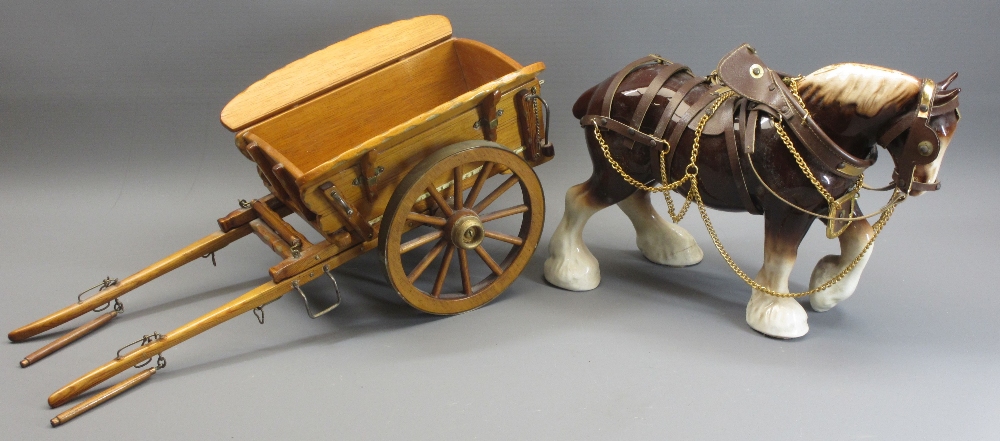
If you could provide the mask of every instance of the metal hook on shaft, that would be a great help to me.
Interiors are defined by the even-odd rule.
[[[257,319],[260,324],[264,324],[264,307],[278,300],[279,299],[274,299],[257,307],[252,310]]]
[[[124,312],[124,304],[117,298],[113,300],[113,310],[120,314]],[[101,312],[106,310],[110,307],[112,307],[112,302],[109,302],[91,311],[94,312]]]
[[[154,331],[154,333],[150,335],[145,335],[141,338],[121,348],[117,351],[115,359],[118,360],[122,358],[122,351],[137,344],[141,347],[160,339],[164,336]],[[152,360],[152,356],[148,359],[140,364],[135,365],[136,368],[140,368],[148,364]],[[157,365],[161,363],[158,358]],[[157,355],[162,359],[162,355]],[[165,367],[165,358],[163,361]]]
[[[114,286],[118,284],[119,280],[118,278],[111,279],[109,275],[103,280],[99,283],[88,289],[78,295],[78,305],[83,303],[82,297],[87,293],[95,289],[98,289],[98,292],[102,291],[110,287]]]

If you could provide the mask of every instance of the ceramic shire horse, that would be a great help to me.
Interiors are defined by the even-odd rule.
[[[817,216],[828,225],[828,236],[839,237],[841,254],[823,257],[812,272],[809,289],[817,288],[858,260],[841,280],[809,297],[813,310],[823,312],[852,295],[872,250],[866,245],[875,232],[867,220],[846,221],[863,215],[853,202],[862,173],[875,162],[878,144],[887,150],[896,163],[892,184],[898,198],[938,189],[937,173],[958,121],[958,89],[947,89],[957,73],[940,83],[879,67],[852,63],[832,65],[795,79],[767,68],[750,46],[743,45],[725,57],[709,78],[695,77],[687,67],[652,55],[639,60],[584,93],[573,106],[574,115],[581,119],[594,169],[590,179],[568,190],[565,213],[551,240],[544,271],[547,281],[564,289],[581,291],[595,288],[601,279],[598,263],[581,238],[585,222],[598,211],[616,203],[630,219],[637,233],[637,246],[649,261],[679,268],[700,262],[704,254],[687,230],[663,219],[652,207],[648,190],[641,190],[634,184],[661,184],[661,161],[671,183],[694,171],[689,165],[696,128],[706,114],[697,162],[698,189],[707,207],[730,211],[744,211],[765,216],[764,262],[754,281],[778,293],[788,293],[788,280],[800,242]],[[808,331],[806,310],[793,298],[773,296],[754,288],[745,315],[750,326],[765,335],[795,339]],[[793,147],[817,182],[810,180],[792,153]],[[844,202],[831,212],[830,195]],[[711,105],[724,94],[728,96],[715,111]],[[685,195],[690,187],[686,183],[676,190]],[[619,165],[613,168],[606,154]],[[635,179],[631,185],[622,174]],[[829,193],[821,196],[819,185]]]

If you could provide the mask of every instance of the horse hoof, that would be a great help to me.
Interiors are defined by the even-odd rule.
[[[684,229],[676,225],[662,222],[663,231],[658,231],[654,234],[638,234],[636,242],[637,246],[645,258],[653,263],[673,267],[687,267],[700,263],[704,257],[703,251],[691,235]]]
[[[544,276],[549,283],[564,289],[574,291],[587,291],[596,288],[600,282],[600,271],[597,259],[590,256],[575,258],[559,258],[551,256],[544,262]]]
[[[855,289],[857,284],[857,279],[847,278],[826,289],[810,296],[810,304],[813,310],[817,312],[826,312],[851,295]],[[837,275],[841,269],[839,265],[840,256],[832,255],[827,255],[818,262],[811,275],[809,287],[813,289],[821,285]]]
[[[695,265],[701,262],[704,258],[704,254],[701,248],[696,243],[689,247],[679,251],[663,256],[650,255],[643,251],[644,257],[653,262],[659,264],[672,267],[687,267]]]
[[[755,290],[746,308],[746,321],[753,329],[768,336],[785,339],[797,338],[806,334],[809,330],[806,311],[795,299],[771,296]]]

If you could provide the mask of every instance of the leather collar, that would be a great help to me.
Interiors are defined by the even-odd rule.
[[[757,103],[760,110],[783,119],[805,148],[811,152],[829,171],[846,178],[857,179],[874,161],[855,157],[842,148],[826,135],[799,103],[783,80],[783,75],[768,68],[749,45],[745,44],[733,51],[721,60],[717,69],[719,77],[725,84],[742,96]]]

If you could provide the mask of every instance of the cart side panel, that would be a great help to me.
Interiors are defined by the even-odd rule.
[[[474,90],[468,92],[406,122],[372,138],[340,155],[331,158],[323,164],[309,171],[304,171],[304,175],[296,181],[298,186],[305,191],[310,187],[339,173],[345,168],[355,166],[357,161],[371,149],[378,148],[380,151],[429,130],[434,129],[445,121],[479,105],[487,95],[499,91],[506,93],[518,88],[522,89],[525,84],[535,82],[538,74],[545,69],[545,64],[538,62],[525,67],[515,72],[501,77]],[[238,145],[242,137],[237,136]]]
[[[455,39],[454,47],[462,67],[465,78],[470,90],[477,88],[502,76],[517,71],[523,67],[513,59],[499,51],[481,42],[465,39]]]
[[[451,41],[443,43],[328,93],[308,103],[285,112],[251,128],[249,132],[267,141],[298,169],[307,172],[342,153],[469,90]]]
[[[475,102],[465,102],[456,114],[441,116],[447,120],[434,121],[433,128],[414,135],[383,139],[381,143],[372,147],[378,150],[378,164],[384,170],[378,176],[378,194],[374,200],[369,200],[359,184],[363,178],[357,161],[344,161],[334,166],[336,171],[329,172],[303,186],[303,200],[308,209],[316,214],[316,218],[312,223],[315,228],[330,237],[346,224],[318,187],[328,182],[335,186],[346,201],[353,205],[377,231],[382,214],[396,186],[414,166],[424,158],[438,149],[459,142],[474,139],[483,139],[482,130],[474,125],[481,119]],[[515,151],[522,145],[514,99],[517,91],[541,87],[539,81],[533,79],[507,91],[502,96],[497,107],[504,115],[498,118],[497,142]],[[420,129],[417,124],[409,128],[415,131]],[[471,182],[476,176],[470,176],[466,179]]]

